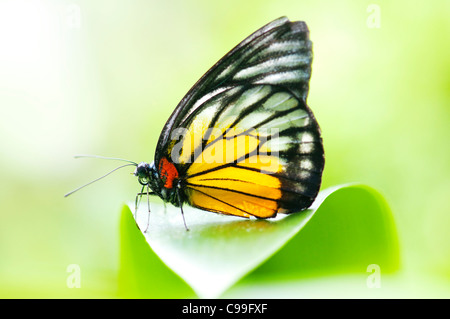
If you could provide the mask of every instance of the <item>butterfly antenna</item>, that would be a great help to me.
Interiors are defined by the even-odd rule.
[[[138,164],[132,161],[120,158],[108,157],[101,156],[95,155],[75,155],[74,158],[95,158],[109,160],[113,160],[122,161],[126,162],[131,163],[136,166],[138,165]]]
[[[132,163],[123,165],[116,168],[104,175],[88,183],[83,185],[72,191],[64,195],[64,197],[66,197],[87,186],[111,174],[117,170],[124,167],[131,166],[137,166],[137,164],[133,162]],[[131,162],[130,160],[129,162]]]

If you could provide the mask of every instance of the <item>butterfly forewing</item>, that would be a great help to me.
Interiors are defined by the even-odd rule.
[[[246,217],[253,216],[263,218],[272,217],[281,212],[292,212],[307,208],[312,202],[319,191],[324,163],[322,142],[319,127],[312,113],[306,104],[311,67],[312,53],[307,26],[302,22],[291,22],[286,18],[280,18],[257,31],[234,48],[197,82],[177,107],[164,128],[157,146],[155,160],[157,164],[163,158],[171,159],[178,171],[185,199],[189,204],[209,211]]]

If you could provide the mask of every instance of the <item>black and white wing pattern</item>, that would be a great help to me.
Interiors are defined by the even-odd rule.
[[[184,187],[184,197],[191,205],[215,212],[246,217],[253,216],[264,218],[275,216],[279,212],[288,213],[309,207],[319,191],[324,163],[324,153],[320,130],[313,114],[306,104],[311,72],[312,47],[307,26],[304,22],[291,22],[285,16],[266,25],[245,39],[218,62],[195,84],[178,105],[162,130],[156,150],[155,159],[156,168],[161,160],[173,162]],[[225,154],[228,149],[234,150]]]

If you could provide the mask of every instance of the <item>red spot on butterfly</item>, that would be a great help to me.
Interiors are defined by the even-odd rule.
[[[164,187],[169,189],[173,187],[173,183],[174,179],[178,178],[178,172],[175,166],[164,157],[160,160],[159,165],[159,170],[161,179],[165,182]]]

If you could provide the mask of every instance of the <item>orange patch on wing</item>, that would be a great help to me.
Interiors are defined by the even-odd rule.
[[[192,206],[219,213],[244,217],[257,216],[255,217],[266,218],[275,216],[279,208],[277,202],[272,200],[257,198],[253,196],[241,194],[222,189],[213,189],[195,186],[189,186],[188,190],[189,194],[190,203]]]
[[[164,187],[169,188],[169,189],[173,187],[173,183],[174,179],[178,178],[178,172],[175,166],[164,157],[160,160],[159,166],[159,170],[161,179],[163,179],[164,183]]]
[[[272,217],[276,214],[279,208],[278,201],[281,197],[282,193],[280,189],[281,185],[279,179],[273,176],[250,170],[234,167],[226,167],[220,169],[195,176],[187,179],[187,189],[189,200],[191,205],[204,209],[225,214],[245,217],[256,216],[262,218]]]

